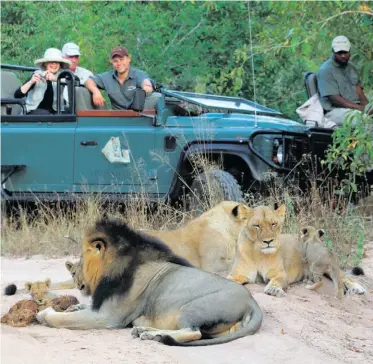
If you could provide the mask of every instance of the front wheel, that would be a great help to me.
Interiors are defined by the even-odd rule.
[[[242,191],[236,179],[228,172],[220,170],[214,170],[201,173],[194,179],[191,186],[190,199],[190,210],[194,211],[194,216],[198,216],[222,201],[229,200],[229,201],[244,202]]]

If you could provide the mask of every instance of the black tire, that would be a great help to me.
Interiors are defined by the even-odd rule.
[[[236,179],[228,172],[220,170],[213,170],[198,174],[192,183],[189,201],[189,210],[193,211],[194,216],[198,216],[209,209],[213,207],[220,202],[227,200],[231,201],[244,202],[242,191]]]

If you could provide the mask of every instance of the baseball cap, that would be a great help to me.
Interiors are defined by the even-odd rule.
[[[129,52],[128,52],[127,48],[120,46],[116,46],[118,47],[114,47],[111,52],[111,58],[118,56],[122,57],[129,56]]]
[[[334,52],[338,52],[342,51],[349,52],[351,47],[351,44],[347,37],[346,37],[342,35],[334,38],[332,42],[332,47]]]
[[[76,44],[71,42],[65,44],[62,49],[62,54],[65,56],[79,56],[81,55],[79,46]]]

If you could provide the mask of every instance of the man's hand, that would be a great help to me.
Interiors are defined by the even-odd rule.
[[[144,89],[147,94],[151,94],[153,92],[153,88],[151,82],[147,79],[145,79],[142,84],[142,88]]]
[[[104,106],[105,102],[105,100],[100,91],[99,90],[93,93],[93,101],[94,105],[99,106]]]

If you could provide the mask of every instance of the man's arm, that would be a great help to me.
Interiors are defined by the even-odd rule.
[[[356,88],[357,93],[361,104],[365,109],[365,107],[368,103],[368,100],[363,91],[363,90],[360,85],[357,85]]]
[[[105,100],[100,91],[96,83],[92,78],[88,78],[84,85],[92,94],[92,97],[94,105],[99,106],[104,106],[105,102]]]
[[[362,111],[364,110],[365,104],[364,106],[360,104],[356,104],[348,100],[347,100],[340,95],[328,95],[328,97],[333,106],[344,108],[354,109]]]

